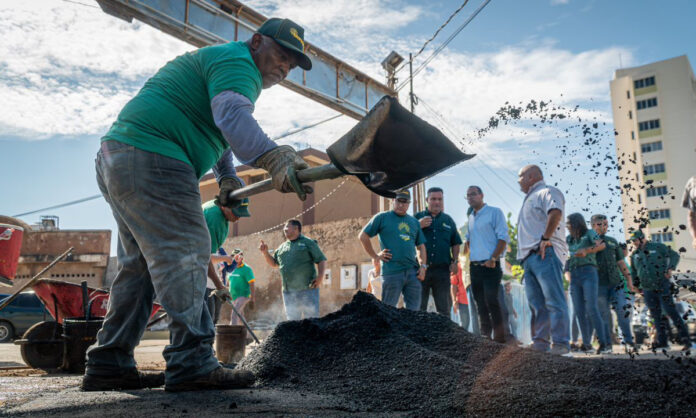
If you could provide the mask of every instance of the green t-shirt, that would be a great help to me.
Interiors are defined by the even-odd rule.
[[[617,262],[623,260],[623,252],[617,240],[611,237],[604,235],[598,237],[603,240],[607,248],[595,254],[598,268],[599,285],[608,286],[618,286],[624,280],[619,268]]]
[[[597,233],[590,229],[579,239],[574,239],[570,234],[565,238],[568,245],[570,254],[568,261],[568,269],[571,271],[581,266],[590,265],[597,267],[596,254],[588,254],[584,257],[576,257],[575,254],[578,250],[594,247],[596,241],[600,239]]]
[[[240,267],[237,267],[233,272],[228,275],[229,290],[233,301],[240,297],[250,297],[251,293],[249,283],[253,283],[255,279],[254,277],[253,270],[248,265],[244,264]]]
[[[212,200],[202,205],[204,215],[211,239],[211,254],[219,252],[217,251],[223,244],[229,232],[229,223],[222,211]]]
[[[678,253],[662,243],[651,242],[647,242],[644,247],[635,249],[631,256],[631,264],[630,271],[634,280],[634,284],[638,284],[642,290],[661,291],[665,280],[665,274],[669,269],[675,269],[679,262],[680,257]]]
[[[251,56],[247,45],[243,42],[233,42],[225,44],[206,47],[182,55],[169,62],[147,81],[137,95],[126,104],[102,141],[113,140],[131,145],[137,148],[183,161],[192,165],[199,179],[218,161],[229,145],[214,122],[210,101],[219,93],[229,90],[244,95],[254,104],[262,90],[262,77]]]
[[[426,240],[419,223],[414,217],[407,214],[403,216],[399,216],[393,210],[380,213],[374,216],[364,228],[363,230],[368,236],[373,237],[378,234],[381,249],[389,249],[392,255],[390,262],[381,262],[381,274],[386,275],[398,273],[411,268],[418,268],[419,264],[416,258],[416,247],[420,245],[425,244]]]
[[[301,234],[296,240],[283,242],[274,252],[273,258],[279,266],[282,282],[282,291],[289,291],[306,290],[317,275],[315,264],[327,259],[319,248],[317,242]]]

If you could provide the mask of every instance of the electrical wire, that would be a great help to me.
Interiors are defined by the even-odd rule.
[[[425,41],[425,42],[417,53],[412,56],[412,59],[414,59],[420,55],[424,50],[429,43],[434,40],[437,36],[451,21],[464,7],[468,2],[470,0],[465,0],[460,7],[453,12],[448,18],[435,32],[429,39]],[[402,69],[405,67],[406,63],[403,63],[400,67],[395,70],[394,74],[398,73]]]
[[[483,9],[491,0],[485,0],[459,28],[439,47],[400,85],[396,90],[397,92],[403,89],[410,81],[413,78],[425,68],[447,45],[470,23]]]
[[[102,197],[100,193],[99,195],[95,195],[80,199],[74,201],[68,202],[61,204],[40,209],[14,215],[12,217],[18,217],[28,215],[47,210],[56,209],[77,204],[96,199]]]
[[[343,116],[343,113],[338,114],[313,124],[302,127],[295,130],[292,130],[271,139],[274,141],[290,136],[303,131],[320,125]]]

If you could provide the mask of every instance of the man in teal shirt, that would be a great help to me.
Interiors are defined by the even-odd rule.
[[[630,238],[635,248],[631,255],[631,262],[630,271],[632,276],[638,283],[644,298],[657,329],[657,342],[652,345],[654,349],[668,348],[667,333],[668,322],[661,313],[666,312],[679,331],[679,338],[685,351],[695,347],[691,343],[686,325],[676,309],[670,279],[679,262],[679,254],[664,244],[648,241],[641,230],[636,230],[631,234]]]
[[[267,245],[262,241],[259,248],[270,267],[279,268],[282,281],[283,300],[288,320],[299,320],[303,318],[318,317],[320,313],[319,287],[325,275],[326,263],[326,258],[315,241],[301,234],[302,226],[299,220],[294,219],[287,222],[283,230],[286,240],[274,251],[273,255],[269,254]],[[318,275],[314,265],[318,267]]]
[[[212,168],[220,187],[218,201],[222,206],[235,207],[241,202],[229,199],[229,193],[243,186],[235,174],[233,157],[246,164],[265,169],[270,175],[274,188],[282,192],[295,192],[303,200],[311,190],[297,180],[296,171],[308,167],[291,147],[277,145],[264,133],[252,115],[254,105],[262,90],[280,82],[297,66],[310,71],[311,61],[304,52],[304,29],[288,19],[272,18],[265,22],[249,40],[205,47],[175,58],[160,69],[124,107],[102,140],[96,161],[97,182],[114,215],[118,228],[118,273],[111,290],[108,311],[102,328],[97,336],[97,345],[90,350],[81,389],[95,391],[145,388],[164,385],[167,391],[240,388],[254,383],[253,373],[222,368],[213,353],[214,326],[204,303],[206,270],[209,264],[211,242],[200,203],[199,178]],[[133,354],[147,323],[155,294],[169,316],[170,344],[162,351],[167,365],[164,375],[147,375],[137,370]]]
[[[420,309],[422,288],[421,283],[424,279],[427,266],[427,258],[425,246],[426,240],[417,219],[407,214],[411,199],[408,190],[402,190],[396,194],[393,204],[393,210],[382,212],[374,216],[359,234],[359,239],[364,249],[371,258],[377,274],[381,274],[383,279],[382,290],[382,302],[395,307],[402,292],[406,309],[415,310]],[[379,253],[375,253],[370,238],[378,235],[381,249]],[[416,248],[418,252],[419,263],[416,257]]]
[[[233,272],[228,275],[229,293],[236,310],[238,314],[244,316],[244,309],[248,302],[254,303],[255,297],[255,290],[254,286],[255,278],[252,268],[244,262],[244,253],[240,250],[235,250],[235,259],[237,265]],[[231,311],[230,325],[242,325],[241,317]]]

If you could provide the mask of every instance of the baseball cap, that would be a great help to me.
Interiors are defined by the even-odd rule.
[[[643,232],[640,230],[636,230],[631,233],[629,240],[632,241],[637,239],[641,239],[645,237]]]
[[[248,209],[249,204],[249,200],[248,198],[244,198],[239,206],[230,209],[235,216],[240,217],[250,217],[250,213]]]
[[[284,47],[291,50],[297,54],[298,60],[298,65],[303,69],[309,71],[312,67],[312,63],[310,59],[305,53],[304,30],[301,26],[289,19],[274,18],[270,18],[258,28],[257,33],[271,37],[279,44]]]
[[[410,192],[407,190],[401,190],[397,192],[396,191],[395,199],[398,200],[400,199],[409,201],[410,203],[411,199]]]

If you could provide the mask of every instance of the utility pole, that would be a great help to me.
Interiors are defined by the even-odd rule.
[[[413,199],[413,208],[412,208],[414,215],[418,212],[425,209],[425,199],[424,182],[420,182],[413,186],[412,191]],[[413,70],[412,65],[413,61],[413,57],[411,53],[409,53],[409,79],[410,93],[409,92],[410,99],[410,109],[412,113],[415,113],[415,97],[413,91]]]

